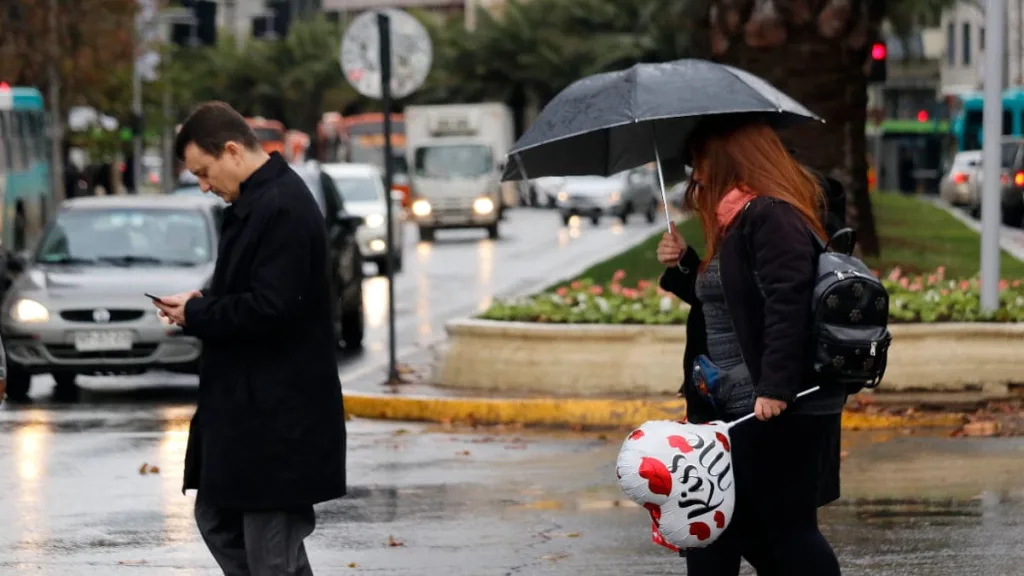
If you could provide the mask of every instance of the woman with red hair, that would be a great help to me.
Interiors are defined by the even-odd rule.
[[[834,576],[840,574],[837,556],[818,528],[817,507],[839,498],[840,424],[847,391],[842,386],[826,387],[794,404],[795,394],[816,384],[809,377],[809,340],[812,293],[816,278],[817,240],[824,239],[825,196],[817,178],[792,158],[772,128],[763,123],[716,122],[701,127],[691,142],[693,172],[685,202],[702,222],[706,249],[703,259],[672,226],[659,243],[657,257],[666,267],[659,284],[691,305],[684,362],[684,387],[689,421],[732,420],[755,411],[758,420],[732,429],[733,459],[737,497],[735,517],[726,532],[709,547],[686,551],[688,576],[736,576],[743,557],[763,576]],[[721,374],[711,387],[703,374]]]

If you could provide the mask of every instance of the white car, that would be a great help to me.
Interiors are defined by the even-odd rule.
[[[365,260],[373,261],[382,275],[386,270],[387,246],[387,228],[385,224],[387,211],[386,198],[390,197],[392,204],[392,221],[395,245],[395,272],[400,271],[402,267],[402,249],[404,242],[401,199],[403,194],[393,191],[390,195],[385,193],[383,175],[380,169],[372,164],[340,163],[322,164],[321,169],[334,183],[347,213],[364,217],[364,224],[359,227],[356,235],[358,244]]]
[[[952,204],[962,206],[971,206],[980,205],[980,201],[976,196],[976,180],[982,166],[982,151],[961,151],[956,154],[949,170],[940,182],[940,197]]]

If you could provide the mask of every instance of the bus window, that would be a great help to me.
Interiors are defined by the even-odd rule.
[[[1002,119],[1002,135],[1010,135],[1014,134],[1013,121],[1012,112],[1008,110],[1003,110]]]

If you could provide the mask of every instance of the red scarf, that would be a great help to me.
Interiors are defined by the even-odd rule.
[[[723,231],[728,228],[733,221],[743,209],[749,201],[753,200],[755,196],[738,188],[734,188],[725,195],[720,202],[716,210],[716,216],[720,226]]]

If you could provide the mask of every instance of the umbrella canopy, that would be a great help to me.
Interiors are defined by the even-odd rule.
[[[763,79],[739,69],[698,59],[684,59],[665,63],[637,64],[627,69],[586,77],[570,85],[549,102],[535,121],[511,149],[502,180],[506,181],[549,176],[610,175],[654,161],[674,165],[688,162],[688,138],[699,121],[710,116],[736,115],[765,120],[778,128],[794,122],[821,119]]]

